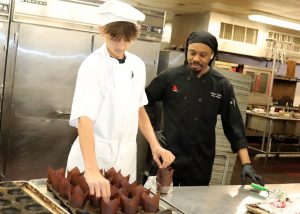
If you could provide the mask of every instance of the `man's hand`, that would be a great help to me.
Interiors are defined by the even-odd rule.
[[[159,145],[157,147],[151,148],[152,152],[153,159],[157,164],[159,168],[165,168],[169,166],[175,159],[175,156],[169,151],[163,148]],[[161,164],[160,158],[162,159],[162,163]]]
[[[253,167],[252,167],[251,163],[245,163],[247,164],[243,164],[242,167],[241,177],[242,181],[242,185],[245,185],[246,183],[246,177],[247,177],[251,178],[254,183],[259,184],[262,186],[264,186],[264,184],[261,176],[257,174]]]
[[[109,181],[102,176],[98,170],[95,172],[86,170],[84,174],[85,179],[89,187],[91,196],[92,195],[96,195],[97,198],[103,197],[102,198],[106,203],[108,203],[111,195],[110,189],[110,185]]]

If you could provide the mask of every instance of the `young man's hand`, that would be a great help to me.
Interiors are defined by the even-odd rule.
[[[165,168],[169,166],[175,159],[175,156],[169,151],[165,149],[160,146],[156,146],[155,148],[152,148],[152,153],[153,159],[157,164],[159,168]],[[162,163],[161,161],[162,159]]]
[[[85,179],[89,187],[91,196],[92,195],[94,195],[98,198],[102,197],[103,200],[107,203],[108,203],[111,195],[110,189],[110,185],[109,181],[102,176],[98,170],[95,172],[93,172],[86,170],[84,174]]]

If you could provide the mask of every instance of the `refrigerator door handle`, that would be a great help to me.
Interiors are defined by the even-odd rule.
[[[71,114],[71,113],[58,110],[56,110],[55,113],[57,116],[70,116]]]
[[[15,33],[14,34],[14,43],[17,47],[17,45],[19,38],[19,33],[17,32]]]

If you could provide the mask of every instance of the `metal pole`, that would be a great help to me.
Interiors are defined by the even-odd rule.
[[[272,50],[273,60],[271,75],[270,80],[270,86],[267,98],[266,117],[267,119],[265,128],[263,136],[262,145],[262,150],[265,151],[265,168],[267,165],[267,159],[271,149],[270,147],[272,139],[271,133],[272,129],[271,127],[272,125],[272,119],[268,119],[269,116],[270,102],[272,96],[272,92],[274,77],[276,67],[277,49],[278,49],[276,40],[274,38],[272,41],[272,46],[273,46]],[[268,135],[267,139],[266,150],[264,150],[265,139],[266,135],[266,130],[268,130]]]
[[[278,49],[278,45],[276,40],[271,41],[273,42],[273,61],[271,74],[270,81],[270,85],[269,92],[267,98],[267,106],[266,110],[267,116],[269,115],[270,101],[272,96],[272,92],[274,77],[275,72],[276,68],[276,62]]]

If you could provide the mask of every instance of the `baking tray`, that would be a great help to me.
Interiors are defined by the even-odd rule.
[[[247,211],[252,213],[255,214],[270,214],[270,212],[262,209],[259,207],[258,208],[258,204],[246,204]]]
[[[100,213],[100,209],[99,208],[95,208],[90,205],[88,201],[86,203],[84,208],[82,209],[75,208],[70,205],[67,200],[61,197],[60,197],[58,192],[51,187],[53,186],[46,181],[45,181],[47,186],[47,190],[52,192],[53,196],[57,198],[67,207],[69,212],[73,214],[98,214]],[[171,206],[171,208],[165,208],[161,206],[159,207],[159,211],[154,214],[170,214],[183,213],[171,205],[168,205],[168,207]],[[144,212],[139,206],[139,210],[138,214],[150,214],[152,213],[146,212]],[[117,213],[119,214],[123,214],[124,213],[119,210]]]
[[[16,214],[20,213],[25,214],[31,214],[35,213],[40,214],[47,214],[51,213],[60,214],[64,214],[68,213],[60,206],[52,200],[39,191],[35,186],[27,181],[9,181],[5,182],[0,182],[0,214],[10,214],[12,213]]]

